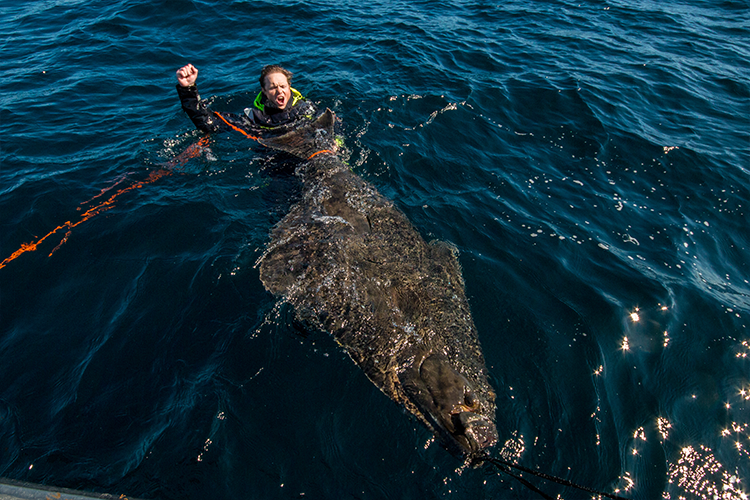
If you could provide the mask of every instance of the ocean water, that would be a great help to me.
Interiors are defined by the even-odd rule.
[[[489,466],[469,470],[431,440],[428,432],[374,387],[329,336],[297,328],[288,309],[263,290],[256,266],[271,229],[300,194],[289,160],[229,132],[202,138],[179,108],[173,72],[189,61],[199,68],[199,89],[216,110],[240,111],[254,99],[261,66],[279,62],[295,73],[294,85],[311,100],[338,113],[352,168],[395,202],[427,239],[447,240],[458,247],[469,299],[497,398],[500,441],[492,454],[590,488],[631,498],[746,498],[750,488],[750,221],[750,5],[747,1],[545,0],[410,2],[276,2],[9,0],[0,5],[0,262],[0,477],[151,499],[320,498],[396,499],[539,498],[538,494]],[[552,497],[589,499],[592,495],[523,473],[523,477]]]

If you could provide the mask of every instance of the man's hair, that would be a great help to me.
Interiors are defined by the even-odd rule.
[[[260,76],[259,81],[261,88],[265,88],[265,78],[269,75],[275,73],[280,73],[284,75],[287,79],[291,87],[292,78],[293,74],[289,71],[282,67],[278,65],[266,65],[262,70]]]

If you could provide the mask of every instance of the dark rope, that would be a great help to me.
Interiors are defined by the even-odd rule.
[[[501,471],[513,477],[518,480],[527,487],[539,494],[546,499],[552,498],[541,491],[519,476],[510,473],[509,468],[517,469],[543,479],[557,483],[567,487],[571,487],[597,495],[616,500],[629,500],[627,498],[612,494],[601,492],[588,487],[579,485],[567,480],[553,476],[527,468],[523,466],[515,464],[485,454],[475,458],[476,462],[481,462],[485,461],[491,463]]]
[[[501,464],[497,463],[491,462],[498,470],[512,477],[517,480],[526,487],[538,494],[546,500],[554,500],[554,499],[526,480],[519,476],[512,473],[509,468],[504,468]]]

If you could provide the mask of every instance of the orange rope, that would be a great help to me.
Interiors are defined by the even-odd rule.
[[[314,153],[307,158],[307,160],[309,160],[318,155],[321,154],[328,153],[333,154],[335,153],[331,150],[326,149],[322,150],[321,150]]]
[[[90,199],[81,203],[80,205],[85,205],[90,203],[99,198],[112,189],[116,186],[123,182],[131,172],[122,174],[115,178],[112,184],[108,187],[101,189],[99,193]],[[77,210],[81,210],[80,206]]]
[[[61,230],[68,229],[58,245],[50,253],[48,257],[53,255],[68,239],[72,232],[72,229],[101,213],[114,207],[114,203],[119,196],[130,191],[137,189],[154,182],[165,176],[171,175],[173,166],[185,164],[188,160],[200,155],[208,142],[210,136],[204,136],[198,141],[190,145],[186,150],[169,162],[163,165],[163,168],[151,172],[145,180],[131,184],[114,192],[110,197],[90,208],[81,214],[81,218],[76,222],[67,221],[52,230],[42,237],[29,243],[22,243],[20,248],[0,263],[0,269],[4,268],[12,261],[27,252],[35,251],[45,240]],[[113,185],[103,190],[87,202],[81,204],[86,204],[102,196],[108,191],[124,181],[124,176],[119,176]]]
[[[114,207],[114,203],[119,196],[132,190],[140,188],[172,173],[171,169],[175,166],[184,164],[190,159],[200,155],[208,142],[210,136],[206,135],[195,143],[190,145],[186,150],[169,162],[163,165],[162,169],[150,173],[147,179],[117,190],[107,199],[83,212],[79,221],[75,222],[67,221],[35,241],[21,244],[20,248],[0,263],[0,270],[24,253],[34,251],[48,238],[63,229],[67,229],[66,233],[56,247],[50,252],[49,256],[55,253],[68,239],[72,233],[72,229],[85,222],[97,215]],[[116,180],[110,187],[103,189],[95,196],[81,205],[87,204],[99,198],[125,180],[127,173],[115,179]],[[234,130],[249,138],[262,143],[260,138],[249,134],[243,130],[230,123],[218,112],[213,113]],[[308,160],[320,154],[329,153],[333,154],[333,151],[325,149],[316,152],[309,156]]]
[[[258,137],[256,137],[249,134],[243,130],[238,127],[235,126],[228,122],[222,115],[217,112],[213,113],[220,118],[224,123],[236,131],[239,132],[249,138],[260,142],[262,140]]]
[[[219,113],[214,111],[214,114],[218,117],[228,126],[234,130],[244,135],[248,138],[255,140],[263,144],[262,139],[258,137],[249,134],[240,128],[232,124],[228,121]],[[311,155],[307,158],[309,160],[318,155],[326,153],[335,154],[332,150],[325,149],[316,152]]]

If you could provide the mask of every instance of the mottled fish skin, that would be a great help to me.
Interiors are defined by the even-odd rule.
[[[319,151],[325,151],[300,164],[296,172],[303,182],[304,196],[272,230],[270,243],[260,260],[260,277],[267,290],[294,305],[296,317],[310,328],[329,331],[374,384],[425,424],[448,450],[457,455],[472,457],[496,443],[495,394],[488,382],[485,363],[467,301],[456,249],[445,243],[425,241],[402,212],[372,186],[357,175],[336,155],[333,137],[333,115],[328,109],[316,122],[277,138],[263,141],[266,145],[307,158]]]

